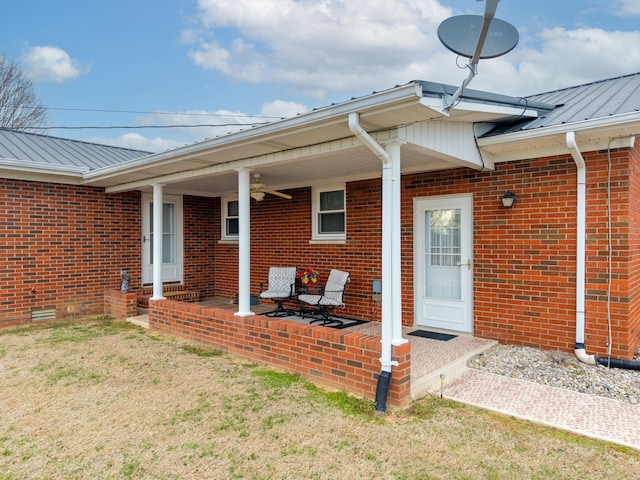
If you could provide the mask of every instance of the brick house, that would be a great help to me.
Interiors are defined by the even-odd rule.
[[[134,295],[146,287],[152,292],[152,305],[163,305],[167,285],[178,285],[203,297],[216,296],[237,299],[236,318],[251,317],[251,301],[271,266],[285,265],[316,268],[324,279],[332,267],[350,272],[344,316],[383,322],[382,362],[391,362],[391,352],[403,345],[402,325],[459,332],[507,343],[631,359],[640,341],[640,262],[640,147],[633,142],[640,129],[640,73],[522,98],[466,89],[453,108],[443,107],[456,88],[421,80],[286,119],[161,153],[153,154],[10,131],[0,131],[0,203],[3,207],[0,243],[4,252],[0,325],[22,324],[41,318],[103,313],[106,292],[119,289],[121,270],[129,271]],[[515,205],[506,209],[501,200],[507,191],[515,195]],[[381,302],[372,301],[373,285],[381,280]],[[278,191],[292,197],[287,199],[262,190]],[[151,236],[162,228],[162,238]]]

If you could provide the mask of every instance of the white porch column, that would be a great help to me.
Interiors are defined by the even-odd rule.
[[[255,315],[250,309],[250,197],[250,174],[251,170],[244,168],[237,169],[238,175],[239,238],[238,279],[238,310],[234,315],[241,316]]]
[[[390,162],[383,163],[382,174],[382,263],[381,267],[382,275],[382,285],[381,298],[382,306],[381,311],[382,317],[381,336],[382,354],[381,358],[382,370],[390,372],[394,363],[390,361],[392,357],[393,319],[393,283],[392,279],[393,265],[393,256],[392,251],[393,239],[392,202],[391,204],[392,192],[392,167]]]
[[[401,345],[409,341],[402,337],[402,279],[401,256],[401,148],[402,142],[396,141],[385,144],[385,149],[388,154],[391,165],[391,177],[390,181],[391,193],[387,200],[390,201],[389,212],[391,218],[390,222],[391,236],[390,240],[391,244],[390,250],[391,250],[390,274],[391,280],[392,328],[391,341],[392,345]]]
[[[165,298],[163,295],[163,282],[162,278],[163,260],[163,184],[153,184],[153,264],[153,294],[150,300],[161,300]]]

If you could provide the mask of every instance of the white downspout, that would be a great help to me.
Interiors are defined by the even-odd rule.
[[[392,203],[393,217],[391,222],[392,238],[392,254],[391,266],[392,272],[392,311],[391,315],[392,321],[392,334],[391,343],[395,346],[401,345],[409,341],[402,337],[402,306],[401,287],[402,283],[401,252],[401,161],[401,146],[402,142],[398,141],[390,142],[385,147],[391,161],[392,169],[391,177],[392,191]]]
[[[161,300],[165,298],[163,295],[163,281],[162,277],[163,263],[163,184],[153,184],[153,216],[152,220],[153,224],[153,294],[150,300]]]
[[[393,251],[394,247],[393,222],[394,211],[393,196],[393,165],[390,157],[384,148],[375,141],[361,126],[359,122],[359,116],[358,112],[351,112],[348,121],[351,132],[381,160],[382,164],[382,294],[382,336],[381,340],[382,346],[382,354],[380,359],[382,371],[391,372],[392,367],[399,364],[392,360],[393,316],[394,287],[393,282]]]
[[[237,168],[238,176],[238,208],[239,228],[238,271],[238,311],[234,313],[237,316],[250,316],[255,314],[250,309],[250,197],[250,170],[245,168]]]
[[[585,287],[586,237],[586,164],[575,139],[575,132],[566,132],[566,143],[568,148],[577,167],[577,229],[576,234],[577,240],[576,263],[576,342],[574,352],[576,356],[581,362],[592,365],[597,363],[594,355],[587,355],[584,343],[585,329]]]

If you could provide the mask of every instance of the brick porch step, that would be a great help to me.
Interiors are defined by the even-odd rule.
[[[177,286],[172,286],[163,288],[163,296],[168,299],[180,301],[193,302],[198,302],[200,298],[199,292],[185,290]],[[149,304],[149,300],[153,294],[153,288],[146,288],[141,290],[137,297],[137,304],[139,308],[148,308]]]

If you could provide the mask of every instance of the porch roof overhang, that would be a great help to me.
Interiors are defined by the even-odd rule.
[[[514,99],[489,95],[463,97],[453,110],[445,112],[443,98],[448,92],[428,82],[415,81],[392,89],[317,110],[295,117],[252,128],[177,149],[132,160],[114,166],[84,173],[82,183],[86,185],[99,186],[112,193],[130,190],[147,190],[155,183],[164,183],[166,192],[177,192],[205,196],[226,196],[237,190],[237,168],[249,168],[262,174],[261,181],[279,191],[327,181],[351,180],[380,177],[381,171],[380,161],[350,132],[348,122],[349,113],[357,112],[362,126],[380,143],[402,141],[402,172],[438,170],[463,166],[477,169],[493,167],[482,155],[475,144],[474,124],[478,122],[494,122],[522,116],[536,118],[537,110],[533,107],[525,108]]]

